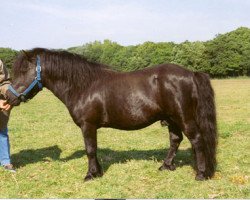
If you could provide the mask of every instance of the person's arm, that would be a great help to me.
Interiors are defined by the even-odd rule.
[[[0,94],[2,94],[5,98],[6,96],[6,92],[8,89],[9,83],[10,85],[10,80],[9,75],[7,70],[4,66],[2,61],[0,59]],[[11,109],[11,106],[6,102],[8,101],[4,100],[0,99],[0,109],[6,110],[6,111]]]
[[[3,63],[0,59],[0,93],[5,96],[6,96],[6,92],[8,89],[8,87],[10,83],[10,78],[7,70],[3,64]]]

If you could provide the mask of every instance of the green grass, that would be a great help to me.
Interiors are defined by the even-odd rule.
[[[250,185],[249,180],[250,172],[250,79],[242,79],[214,80],[212,82],[215,90],[218,118],[219,133],[218,158],[218,168],[214,179],[202,182],[194,181],[195,173],[192,167],[193,159],[189,142],[185,138],[175,159],[177,167],[175,172],[163,171],[158,171],[169,147],[168,130],[157,123],[138,131],[121,131],[113,129],[100,129],[98,136],[98,156],[105,173],[103,177],[84,183],[83,178],[87,171],[87,158],[83,146],[83,141],[80,130],[72,121],[64,105],[49,92],[45,90],[39,94],[30,102],[13,109],[9,125],[11,144],[12,159],[17,168],[17,174],[12,174],[0,169],[0,198],[250,198]]]

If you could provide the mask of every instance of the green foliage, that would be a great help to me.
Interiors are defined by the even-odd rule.
[[[135,60],[134,55],[137,47],[135,46],[126,46],[128,47],[123,47],[118,50],[120,51],[115,52],[114,56],[113,54],[113,59],[111,64],[113,67],[114,65],[116,69],[120,71],[130,71],[134,70],[136,65],[135,66]],[[141,63],[137,64],[137,65],[141,65],[139,64]]]
[[[10,49],[11,48],[0,48],[0,58],[8,69],[10,70],[13,64],[14,59],[16,56],[18,52],[18,51]]]
[[[250,29],[242,27],[236,30],[222,35],[218,35],[215,39],[210,41],[205,44],[206,48],[206,52],[205,52],[207,60],[209,63],[209,73],[214,76],[233,76],[250,75]]]
[[[172,61],[171,60],[171,53],[173,49],[174,45],[173,43],[160,43],[146,42],[141,45],[138,45],[136,50],[135,55],[136,58],[140,58],[144,65],[139,68],[144,68],[150,66],[164,63]]]
[[[183,66],[193,71],[205,72],[209,74],[213,77],[219,77],[250,76],[250,29],[245,27],[241,27],[228,33],[218,35],[212,40],[204,42],[198,41],[192,42],[188,41],[178,44],[171,42],[162,42],[156,43],[148,41],[142,44],[132,46],[123,46],[110,40],[96,41],[84,44],[82,46],[72,47],[66,50],[74,53],[79,54],[88,59],[89,61],[102,63],[110,66],[114,69],[120,71],[131,71],[145,68],[147,67],[164,63],[175,63]],[[8,68],[10,68],[17,51],[5,48],[0,48],[0,58],[4,61]]]
[[[207,60],[204,58],[205,46],[203,42],[193,42],[185,41],[185,42],[175,46],[172,52],[172,62],[186,67],[187,68],[194,71],[200,71],[207,72],[208,64]]]
[[[194,71],[199,71],[208,73],[214,77],[239,76],[245,76],[250,75],[250,28],[241,27],[231,32],[222,35],[218,35],[212,40],[205,42],[198,41],[194,42],[185,41],[185,42],[179,44],[175,44],[171,42],[162,42],[158,43],[150,42],[146,42],[142,44],[134,46],[122,46],[109,40],[104,40],[104,42],[96,41],[92,43],[88,43],[80,47],[74,47],[67,50],[83,55],[91,61],[100,62],[111,66],[115,69],[121,71],[131,71],[145,68],[146,67],[163,63],[176,63]]]

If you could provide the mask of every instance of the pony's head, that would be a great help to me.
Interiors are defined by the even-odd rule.
[[[38,55],[31,51],[21,51],[23,52],[19,55],[14,63],[13,68],[13,81],[6,93],[7,98],[9,103],[14,106],[16,106],[20,104],[21,103],[33,98],[42,88],[41,77],[41,70],[40,59],[39,55]]]

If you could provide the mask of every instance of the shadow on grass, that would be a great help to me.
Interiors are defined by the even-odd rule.
[[[107,171],[109,167],[113,164],[118,163],[125,163],[129,161],[130,160],[155,160],[159,162],[164,160],[166,156],[167,152],[167,150],[166,149],[146,150],[137,150],[119,151],[115,151],[108,148],[104,148],[102,149],[98,149],[98,157],[103,168],[104,172]],[[183,150],[178,150],[178,151],[175,158],[175,163],[176,167],[181,167],[185,165],[189,165],[193,166],[193,160],[192,151],[190,147],[189,149]],[[60,159],[63,161],[69,161],[69,160],[82,158],[87,153],[83,150],[78,150],[71,155],[65,158]]]
[[[60,155],[62,151],[57,145],[53,146],[44,148],[36,149],[32,149],[22,150],[18,153],[12,155],[11,158],[11,159],[13,163],[16,168],[22,167],[26,165],[35,163],[40,162],[45,162],[51,160],[49,159],[56,160],[60,160]]]
[[[98,149],[98,157],[101,162],[104,171],[107,171],[109,167],[113,164],[118,163],[125,163],[130,160],[151,160],[162,161],[165,157],[167,152],[166,149],[146,150],[137,150],[119,151],[115,151],[111,149],[107,148]],[[12,159],[13,163],[17,168],[22,167],[26,165],[35,163],[40,162],[45,162],[51,160],[66,162],[74,159],[78,159],[82,158],[86,154],[84,150],[79,150],[75,152],[71,155],[65,158],[59,158],[62,151],[57,145],[53,146],[39,149],[33,149],[23,150],[18,153],[12,155]],[[180,167],[186,165],[193,165],[193,158],[191,148],[184,150],[179,150],[175,158],[175,163],[176,167]]]

